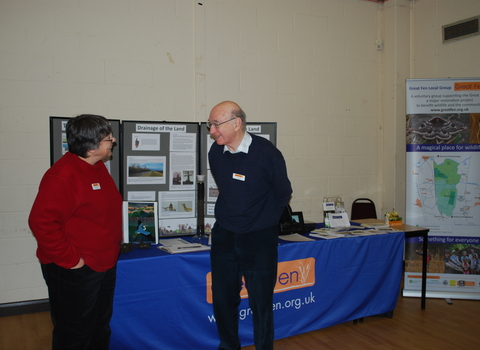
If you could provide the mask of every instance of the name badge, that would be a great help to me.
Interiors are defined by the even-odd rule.
[[[233,179],[239,180],[241,181],[245,181],[245,176],[240,174],[234,173],[233,174]]]
[[[101,188],[100,184],[98,183],[92,183],[92,189],[95,190],[100,190]]]

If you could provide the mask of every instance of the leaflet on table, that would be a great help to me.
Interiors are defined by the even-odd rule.
[[[361,226],[369,228],[384,229],[390,229],[390,226],[385,224],[384,222],[369,222],[367,223],[362,223]]]
[[[157,248],[172,254],[191,252],[199,251],[210,250],[210,247],[199,243],[192,243],[180,238],[175,238],[173,239],[160,239],[158,243],[162,245]]]
[[[322,228],[311,231],[310,236],[318,238],[326,239],[330,239],[346,237],[346,238],[351,237],[365,236],[383,234],[395,231],[398,231],[394,229],[386,230],[367,229],[360,226],[352,226],[344,228]]]
[[[297,242],[308,241],[316,241],[314,240],[297,233],[293,233],[295,234],[283,235],[279,236],[280,239],[287,241]]]
[[[340,229],[330,228],[320,228],[312,231],[311,231],[309,235],[313,237],[328,239],[345,237],[344,236],[345,232],[343,230],[343,233]]]
[[[325,239],[332,239],[344,237],[344,236],[345,235],[331,232],[317,232],[311,231],[311,232],[309,235],[313,237]]]
[[[341,213],[329,213],[329,217],[330,225],[333,228],[346,227],[350,227],[350,223],[347,212],[343,212]]]

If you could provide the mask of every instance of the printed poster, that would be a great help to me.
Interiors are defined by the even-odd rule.
[[[429,228],[427,276],[427,297],[474,299],[480,299],[480,103],[480,78],[474,79],[453,79],[407,80],[406,89],[407,106],[406,127],[406,224]],[[413,238],[408,240],[406,245],[404,295],[411,296],[420,296],[423,238]]]

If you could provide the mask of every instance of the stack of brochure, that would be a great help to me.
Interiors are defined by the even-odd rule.
[[[362,223],[361,225],[362,227],[373,228],[379,230],[384,230],[391,229],[391,227],[383,222],[370,222],[366,223]]]
[[[210,250],[209,246],[198,243],[193,243],[180,238],[175,238],[173,239],[160,239],[158,244],[162,244],[157,248],[172,254],[192,252]]]
[[[346,232],[342,232],[340,229],[334,228],[320,228],[314,230],[310,232],[310,236],[318,238],[328,239],[332,239],[337,238],[346,237]]]
[[[332,239],[345,237],[349,237],[368,236],[373,235],[384,234],[395,231],[399,231],[389,227],[386,229],[379,229],[376,227],[352,226],[347,227],[339,228],[321,228],[314,230],[310,232],[310,236],[318,238],[327,239]]]

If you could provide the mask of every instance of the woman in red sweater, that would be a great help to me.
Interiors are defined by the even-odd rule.
[[[112,133],[111,125],[104,117],[93,115],[81,115],[68,121],[66,131],[69,151],[46,172],[40,184],[39,190],[29,217],[29,225],[38,243],[37,254],[48,289],[52,321],[54,326],[53,334],[52,349],[108,349],[110,337],[110,323],[116,277],[116,265],[119,254],[122,235],[122,197],[103,162],[112,156],[112,149],[116,140]]]

